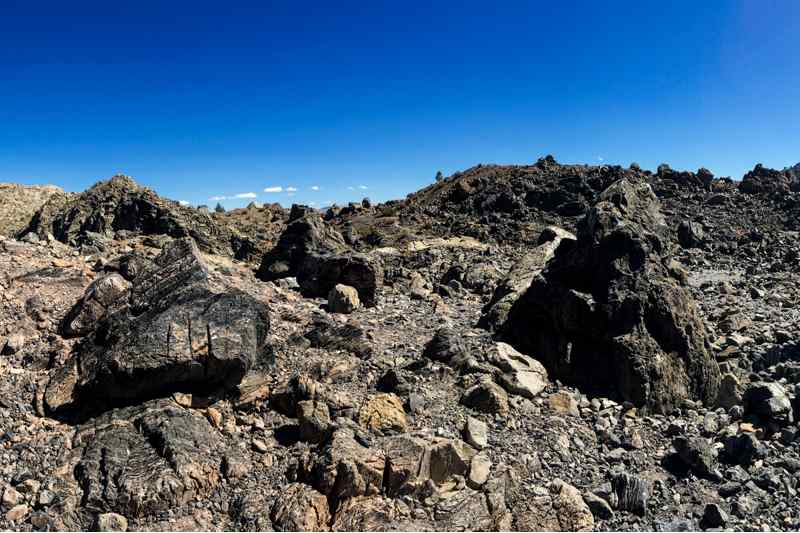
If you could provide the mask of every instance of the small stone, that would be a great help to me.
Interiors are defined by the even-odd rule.
[[[265,453],[269,451],[269,447],[263,440],[257,439],[252,439],[252,447],[254,451],[261,453]]]
[[[341,313],[348,314],[353,312],[360,306],[360,302],[357,290],[353,287],[341,284],[336,284],[330,291],[328,295],[328,311],[335,313]]]
[[[219,410],[210,406],[206,411],[207,416],[212,425],[216,428],[222,427],[223,416]]]
[[[2,503],[3,509],[9,509],[17,505],[23,498],[22,494],[13,488],[7,487],[4,491],[2,497]]]
[[[485,451],[474,456],[471,462],[471,464],[468,481],[471,488],[477,489],[482,486],[487,482],[492,464],[492,462]]]
[[[128,525],[127,519],[123,516],[116,513],[104,513],[97,516],[96,520],[96,524],[97,531],[104,532],[123,532],[127,531]]]
[[[7,338],[4,346],[0,348],[0,354],[7,355],[14,354],[21,350],[24,345],[26,340],[25,336],[21,333],[14,333]]]
[[[468,416],[463,432],[465,441],[477,449],[482,450],[488,446],[488,427],[486,423],[473,417]]]
[[[724,527],[727,523],[728,519],[728,515],[718,504],[710,503],[705,506],[702,520],[700,526],[705,529]]]
[[[592,493],[586,493],[582,497],[596,519],[605,520],[611,519],[613,516],[613,510],[606,500]]]
[[[8,521],[15,522],[20,521],[28,515],[29,511],[29,507],[24,504],[20,504],[13,507],[6,513],[5,517]]]
[[[503,417],[507,416],[509,412],[509,407],[508,396],[505,390],[489,379],[483,378],[477,384],[466,390],[462,396],[460,401],[464,405],[485,413],[497,414]]]

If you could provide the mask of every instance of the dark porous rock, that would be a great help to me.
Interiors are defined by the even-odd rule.
[[[336,254],[345,252],[348,248],[341,234],[334,228],[326,223],[319,214],[312,210],[294,205],[291,211],[288,224],[273,249],[264,255],[257,273],[257,278],[267,281],[296,276],[302,263],[308,255],[329,253]]]
[[[331,518],[327,500],[325,496],[307,485],[299,483],[291,483],[281,491],[281,495],[275,502],[270,514],[271,521],[279,531],[324,531],[328,529]]]
[[[94,409],[128,404],[181,391],[199,390],[209,392],[218,387],[230,387],[238,384],[267,348],[269,318],[266,306],[238,289],[215,293],[206,280],[205,267],[192,240],[175,240],[162,251],[153,268],[139,276],[133,286],[130,305],[112,313],[102,320],[94,332],[76,347],[70,359],[52,375],[45,394],[45,404],[52,414],[83,407]]]
[[[672,442],[678,457],[684,465],[697,475],[697,476],[716,481],[722,480],[718,468],[716,455],[710,443],[705,439],[701,437],[678,437]]]
[[[644,517],[647,510],[647,506],[650,490],[649,483],[645,480],[637,476],[625,473],[618,473],[612,480],[612,486],[617,498],[617,509],[634,513]]]
[[[705,529],[725,527],[728,520],[728,514],[721,508],[719,504],[714,503],[710,503],[705,506],[702,519],[701,518],[700,526]]]
[[[199,497],[208,496],[220,482],[221,453],[224,447],[217,434],[202,415],[181,407],[171,400],[155,400],[138,406],[112,410],[79,427],[74,438],[73,447],[81,450],[81,456],[74,470],[75,479],[83,490],[83,506],[97,512],[116,512],[129,517],[141,517],[168,510]]]
[[[779,383],[769,382],[756,382],[750,384],[744,392],[743,399],[745,414],[755,415],[764,422],[776,422],[782,425],[790,424],[793,420],[793,411],[791,401],[784,388]]]
[[[702,226],[696,222],[684,221],[679,224],[677,231],[678,241],[683,248],[697,248],[702,246],[705,239],[705,235]]]
[[[515,303],[529,286],[535,277],[541,273],[547,263],[554,255],[556,250],[563,239],[575,240],[574,235],[567,231],[557,227],[548,227],[542,233],[539,239],[538,246],[524,256],[516,263],[512,267],[507,274],[499,283],[495,289],[490,300],[484,307],[478,326],[492,332],[497,331],[506,320],[509,312]]]
[[[625,179],[615,183],[600,195],[600,200],[578,224],[577,242],[564,240],[551,261],[512,308],[497,336],[524,353],[534,354],[545,366],[551,377],[581,387],[586,392],[600,396],[620,398],[656,412],[669,412],[686,399],[700,400],[709,405],[716,400],[720,377],[717,364],[710,352],[706,326],[690,294],[674,277],[669,252],[669,230],[659,208],[659,203],[648,184]]]
[[[505,390],[486,376],[482,376],[478,382],[464,392],[460,400],[462,404],[481,412],[503,416],[507,416],[509,412],[509,407],[508,396]]]
[[[339,283],[352,287],[357,291],[359,300],[367,307],[372,307],[377,304],[379,291],[383,284],[383,269],[379,260],[362,254],[350,253],[348,254],[311,254],[306,256],[302,262],[297,272],[297,281],[304,296],[311,297],[326,297]]]
[[[741,434],[727,437],[724,442],[725,459],[729,463],[744,466],[752,465],[754,462],[767,456],[767,448],[751,433],[741,433]]]
[[[794,174],[790,172],[777,170],[765,167],[761,164],[757,164],[752,170],[744,175],[739,185],[739,190],[744,193],[751,194],[763,194],[784,193],[800,190],[800,182]]]

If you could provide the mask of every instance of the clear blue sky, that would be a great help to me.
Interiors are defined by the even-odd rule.
[[[368,195],[375,201],[402,196],[431,182],[438,169],[447,174],[480,163],[529,163],[550,152],[563,162],[639,164],[649,169],[667,161],[675,168],[708,167],[718,174],[738,178],[758,161],[778,168],[800,161],[800,1],[475,2],[212,2],[208,1],[66,2],[9,1],[0,3],[0,181],[55,184],[77,191],[120,171],[170,197],[195,203],[213,203],[208,198],[254,192],[258,201],[344,202]],[[228,208],[250,200],[239,199],[223,202]],[[282,193],[264,193],[267,187],[283,187]],[[290,198],[285,188],[299,189]]]

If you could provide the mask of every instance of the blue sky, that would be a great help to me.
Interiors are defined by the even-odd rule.
[[[168,197],[197,204],[254,192],[259,202],[341,203],[367,196],[377,201],[400,197],[431,182],[438,169],[447,174],[481,163],[530,163],[549,152],[562,162],[639,164],[648,169],[666,161],[676,168],[708,167],[718,174],[739,177],[758,162],[778,168],[800,161],[800,40],[800,3],[789,1],[498,2],[169,2],[142,0],[135,2],[1,2],[0,13],[0,181],[55,184],[77,191],[121,171]],[[248,203],[249,197],[223,200],[227,208]]]

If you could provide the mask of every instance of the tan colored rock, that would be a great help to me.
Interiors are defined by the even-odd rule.
[[[488,452],[481,452],[472,458],[468,480],[469,485],[473,488],[477,489],[485,484],[489,478],[492,462],[487,453]]]
[[[281,491],[281,495],[275,502],[270,514],[270,518],[279,531],[328,531],[331,518],[326,496],[307,485],[300,483],[292,483]]]
[[[30,510],[26,504],[20,504],[11,508],[5,515],[6,520],[13,522],[17,522],[23,520],[28,514]]]
[[[552,497],[553,505],[562,531],[591,531],[594,526],[594,518],[589,507],[585,502],[579,490],[573,486],[556,479],[550,484],[549,489]]]
[[[562,415],[579,416],[580,414],[577,402],[572,394],[564,391],[560,391],[550,395],[547,399],[548,404],[553,411]]]
[[[97,516],[96,524],[97,531],[104,532],[125,532],[128,528],[128,520],[123,516],[116,513],[104,513]]]
[[[23,497],[18,491],[11,487],[7,487],[3,492],[2,497],[2,505],[3,509],[10,509],[19,504]]]
[[[359,424],[363,427],[372,431],[381,433],[402,432],[406,431],[407,427],[407,421],[402,402],[396,395],[389,393],[382,393],[376,395],[369,399],[359,412]]]
[[[360,307],[360,302],[357,290],[353,287],[342,284],[336,284],[330,291],[328,295],[328,311],[335,313],[342,313],[347,314],[351,313]]]

